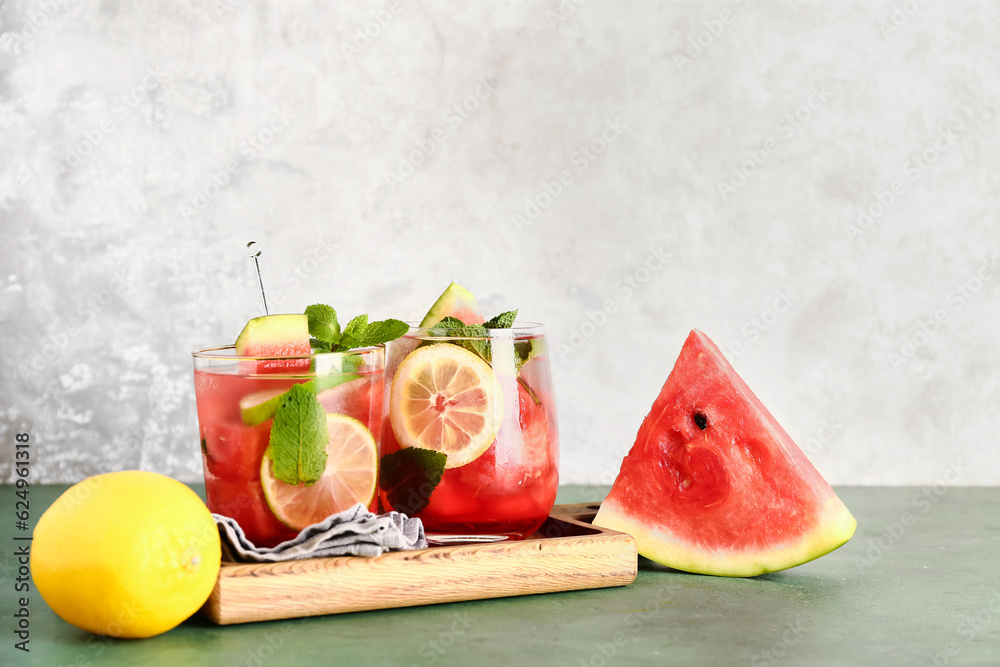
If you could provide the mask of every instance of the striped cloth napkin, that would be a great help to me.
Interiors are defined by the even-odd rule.
[[[223,561],[258,563],[349,555],[370,557],[380,555],[388,551],[419,549],[428,547],[422,521],[394,511],[379,516],[370,512],[360,503],[351,508],[305,528],[294,538],[270,548],[257,547],[247,539],[242,529],[233,518],[212,514],[219,529],[222,546]]]

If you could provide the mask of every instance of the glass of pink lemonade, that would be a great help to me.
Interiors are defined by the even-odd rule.
[[[341,352],[313,352],[306,354],[274,356],[240,356],[233,345],[194,351],[194,380],[207,501],[210,511],[234,518],[256,546],[273,546],[296,535],[301,529],[359,502],[373,510],[377,508],[377,460],[384,412],[383,401],[384,345]],[[276,478],[275,465],[267,456],[277,411],[294,385],[303,385],[296,392],[315,396],[325,413],[328,438],[326,463],[318,480],[291,484]]]
[[[437,327],[412,327],[407,335],[387,344],[386,418],[383,423],[379,494],[383,511],[396,510],[421,518],[430,538],[440,541],[522,539],[537,530],[552,510],[558,487],[558,427],[546,341],[541,324],[515,323],[513,327],[487,330],[485,335],[464,335],[467,331]]]

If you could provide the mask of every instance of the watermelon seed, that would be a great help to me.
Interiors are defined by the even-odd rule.
[[[695,423],[699,429],[703,431],[707,429],[709,423],[706,415],[701,412],[696,412],[693,416]]]

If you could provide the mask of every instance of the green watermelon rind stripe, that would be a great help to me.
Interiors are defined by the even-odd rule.
[[[605,500],[594,521],[594,525],[629,534],[636,540],[639,554],[664,566],[692,573],[731,577],[750,577],[795,567],[830,553],[844,544],[853,536],[858,523],[837,496],[832,496],[817,513],[818,521],[795,537],[765,550],[733,550],[722,547],[714,550],[699,548],[675,537],[665,526],[648,525],[648,520],[628,515],[625,510],[611,499]]]

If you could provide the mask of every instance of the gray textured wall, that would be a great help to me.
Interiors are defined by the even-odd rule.
[[[452,278],[475,290],[487,312],[519,307],[523,317],[549,324],[562,430],[562,475],[565,482],[610,482],[690,328],[701,328],[732,354],[736,367],[833,483],[1000,483],[998,304],[1000,10],[994,3],[866,2],[549,2],[467,6],[460,2],[338,3],[221,0],[142,3],[7,0],[0,10],[0,479],[11,480],[13,433],[32,433],[35,481],[72,481],[97,472],[140,467],[195,481],[200,475],[189,351],[198,344],[230,342],[259,307],[253,270],[241,247],[251,237],[264,244],[263,269],[273,311],[297,312],[313,301],[329,302],[344,313],[416,318]]]

